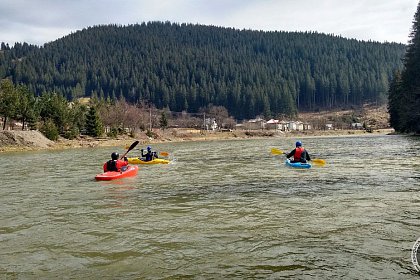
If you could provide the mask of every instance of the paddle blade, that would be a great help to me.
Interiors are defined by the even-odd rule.
[[[169,156],[169,153],[167,152],[160,152],[161,157],[162,156],[166,156],[165,157]]]
[[[274,148],[271,149],[271,154],[275,155],[279,155],[284,154],[284,152],[278,149]]]
[[[131,151],[134,147],[136,147],[139,142],[140,141],[135,141],[135,143],[134,141],[128,149],[127,152]]]
[[[318,165],[325,165],[326,163],[326,161],[322,159],[313,159],[312,162]]]
[[[136,147],[139,142],[140,141],[136,141],[132,143],[128,149],[124,154],[125,155],[121,156],[121,159],[125,157],[129,151],[130,151],[135,147]]]

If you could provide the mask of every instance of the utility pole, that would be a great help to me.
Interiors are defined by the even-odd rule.
[[[149,104],[149,130],[151,133],[152,129],[152,116],[150,102]]]

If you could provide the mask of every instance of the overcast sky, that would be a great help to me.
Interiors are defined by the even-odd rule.
[[[367,41],[392,42],[407,43],[419,0],[95,0],[0,0],[0,41],[12,45],[16,42],[25,42],[38,45],[53,41],[71,33],[89,26],[108,24],[119,24],[123,25],[153,21],[167,21],[179,23],[189,23],[257,30],[272,31],[314,31]]]

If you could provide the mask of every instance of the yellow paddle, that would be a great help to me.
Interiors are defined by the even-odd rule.
[[[169,153],[164,151],[159,153],[161,154],[160,155],[165,157],[169,156]],[[129,149],[129,146],[127,145],[124,147],[127,149]],[[136,142],[138,142],[137,140]]]
[[[312,162],[318,165],[325,165],[326,163],[326,161],[322,159],[315,159],[311,160]]]
[[[286,153],[280,150],[275,148],[271,148],[271,154],[275,155],[279,155],[284,154]],[[322,159],[313,159],[311,160],[314,164],[321,165],[325,165],[326,163],[326,161]]]
[[[280,150],[275,148],[271,148],[271,154],[275,155],[279,155],[284,154],[284,152]]]

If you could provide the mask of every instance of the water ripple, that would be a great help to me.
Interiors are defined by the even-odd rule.
[[[270,155],[271,146],[286,150],[293,145],[295,139],[283,138],[259,140],[180,143],[167,143],[155,145],[158,150],[169,151],[174,161],[169,165],[141,166],[137,177],[111,182],[96,182],[93,178],[112,151],[124,151],[122,147],[15,153],[2,155],[1,169],[5,170],[0,195],[0,275],[13,279],[55,279],[59,278],[80,279],[101,278],[110,279],[340,279],[417,279],[410,258],[411,248],[419,233],[418,227],[420,199],[417,195],[420,185],[419,153],[420,141],[416,138],[400,136],[377,136],[373,137],[352,137],[304,138],[304,144],[313,156],[327,160],[327,166],[315,166],[309,170],[295,170],[284,166],[284,157]],[[409,162],[401,161],[407,154],[414,160]],[[373,142],[381,149],[372,149]]]

